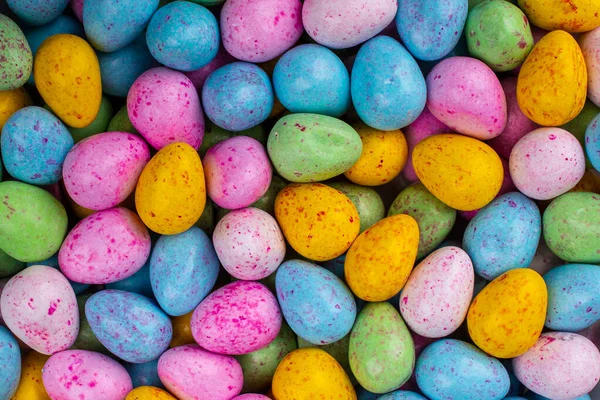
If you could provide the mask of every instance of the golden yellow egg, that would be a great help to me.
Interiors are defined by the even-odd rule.
[[[597,0],[519,0],[518,5],[522,9],[529,19],[531,23],[545,30],[551,31],[560,29],[570,32],[585,32],[600,26],[600,2]]]
[[[22,108],[32,105],[31,99],[25,89],[22,87],[17,89],[5,91],[0,91],[0,131],[4,125],[11,115]]]
[[[171,395],[167,392],[159,388],[150,386],[141,386],[134,389],[127,394],[125,400],[176,400],[176,398]]]
[[[187,344],[194,344],[195,341],[192,335],[191,328],[191,320],[193,313],[193,311],[189,313],[182,316],[175,317],[171,317],[173,332],[172,339],[170,345],[171,348],[181,346]]]
[[[25,354],[22,360],[21,378],[17,389],[11,400],[51,400],[44,387],[42,379],[42,369],[49,356],[40,354],[32,350]]]

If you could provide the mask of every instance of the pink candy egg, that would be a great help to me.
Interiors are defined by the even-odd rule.
[[[494,72],[485,64],[477,59],[465,57],[452,57],[439,62],[432,70],[427,77],[427,107],[436,118],[456,132],[482,140],[487,140],[500,135],[505,128],[507,121],[507,107],[505,95],[502,87]]]
[[[71,198],[78,204],[83,207],[94,210],[101,210],[113,207],[124,201],[134,190],[138,179],[145,165],[150,159],[150,153],[147,145],[143,139],[136,135],[124,132],[108,132],[91,136],[75,145],[66,156],[63,168],[63,178],[65,187]]]
[[[262,348],[272,342],[277,335],[281,326],[282,318],[276,298],[265,286],[257,282],[245,281],[236,281],[221,288],[212,293],[201,302],[192,315],[191,324],[191,331],[195,340],[201,347],[216,353],[237,355],[249,353]]]
[[[134,274],[144,265],[150,253],[151,242],[148,230],[136,214],[125,208],[117,207],[92,214],[81,221],[69,232],[62,245],[58,256],[60,268],[67,278],[78,283],[95,284],[104,284],[120,281]]]
[[[232,400],[270,400],[270,398],[264,395],[247,393],[239,396],[234,397]]]
[[[67,350],[54,355],[47,360],[42,371],[43,384],[50,398],[58,400],[97,400],[122,400],[133,387],[131,379],[125,368],[116,361],[100,353],[83,350]]]
[[[129,119],[133,125],[148,142],[151,146],[158,150],[173,142],[184,142],[198,150],[202,141],[205,127],[203,114],[198,94],[191,80],[180,72],[161,67],[148,70],[138,77],[131,87],[127,97],[127,107]]]
[[[186,345],[169,349],[158,360],[158,376],[167,389],[181,400],[209,399],[213,400],[230,400],[241,392],[243,384],[243,376],[241,366],[234,357],[216,354],[205,350],[196,345]]]
[[[68,349],[76,340],[79,329],[79,314],[75,294],[68,280],[56,269],[45,266],[31,266],[13,276],[6,284],[2,291],[1,304],[2,314],[5,323],[12,333],[37,352],[48,355]]]
[[[84,0],[71,0],[70,3],[73,12],[77,18],[80,22],[83,22],[83,6]]]
[[[217,225],[213,233],[213,244],[220,262],[228,273],[235,278],[245,280],[260,280],[272,274],[282,262],[286,251],[285,239],[275,219],[268,213],[257,208],[250,207],[233,211],[224,216]]]
[[[517,189],[530,198],[541,200],[549,200],[567,192],[575,186],[583,176],[585,172],[585,158],[583,150],[578,140],[571,134],[565,130],[558,128],[540,128],[525,135],[512,149],[509,161],[509,165],[511,177]]]
[[[203,165],[206,179],[207,191],[211,199],[220,207],[233,210],[249,206],[265,194],[271,182],[272,172],[271,163],[263,145],[256,140],[246,136],[236,136],[219,143],[209,148],[203,160]]]
[[[256,63],[269,61],[279,56],[292,47],[303,33],[303,27],[301,19],[302,7],[300,0],[272,0],[266,1],[244,0],[228,0],[221,9],[220,20],[221,36],[225,49],[234,57],[240,60]]]

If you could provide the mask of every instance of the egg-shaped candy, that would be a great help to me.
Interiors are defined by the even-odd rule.
[[[588,31],[600,26],[600,4],[592,0],[571,0],[567,2],[558,2],[550,0],[518,0],[518,5],[527,15],[533,24],[545,30],[552,31],[560,29],[570,32],[583,32]]]
[[[265,395],[259,394],[247,393],[235,397],[231,400],[270,400],[270,398]]]
[[[172,396],[166,391],[156,387],[150,386],[140,386],[129,392],[125,398],[125,400],[176,400],[176,398]]]
[[[118,281],[106,284],[105,283],[105,288],[110,289],[114,289],[127,291],[135,293],[138,293],[151,298],[154,296],[150,280],[150,267],[149,263],[150,259],[149,258],[142,268],[132,275],[128,277]]]
[[[439,400],[451,398],[459,398],[467,400],[476,400],[480,399],[499,400],[504,398],[508,392],[510,387],[509,375],[505,367],[496,359],[489,356],[472,345],[463,341],[452,339],[442,339],[428,346],[421,354],[417,360],[415,371],[417,383],[419,387],[427,397],[433,400]]]
[[[31,100],[28,93],[23,87],[11,90],[0,91],[0,132],[6,122],[14,113],[23,108],[31,105]],[[0,175],[0,181],[1,179],[1,173]]]
[[[106,96],[102,96],[99,110],[93,122],[84,128],[78,128],[68,127],[70,133],[76,143],[77,143],[93,135],[109,131],[108,125],[113,115],[113,107],[111,101]],[[45,104],[44,108],[51,110],[49,106]]]
[[[5,284],[11,276],[22,270],[26,267],[26,263],[17,260],[11,257],[4,252],[0,248],[0,277],[5,278],[2,280]],[[0,323],[2,319],[0,312]]]
[[[385,209],[383,201],[378,193],[374,189],[345,182],[332,182],[329,186],[345,194],[352,202],[355,206],[359,215],[360,221],[360,233],[376,223],[385,217]]]
[[[160,234],[177,234],[189,229],[200,217],[205,208],[206,200],[206,193],[203,167],[197,152],[187,143],[175,142],[161,149],[145,166],[138,180],[135,195],[135,201],[137,212],[144,223],[152,230]]]
[[[121,400],[132,390],[132,382],[125,368],[116,361],[102,354],[84,350],[67,350],[54,355],[48,359],[44,366],[42,375],[44,386],[52,399],[88,399]]]
[[[21,356],[18,342],[13,336],[8,329],[0,325],[0,362],[2,363],[2,367],[0,367],[0,398],[9,399],[16,391],[20,380],[21,370]]]
[[[579,39],[579,44],[586,64],[588,76],[588,98],[599,107],[600,105],[600,29],[595,29],[592,31],[581,35]]]
[[[591,121],[586,130],[585,137],[585,148],[586,154],[589,160],[593,167],[596,171],[600,172],[600,113]]]
[[[219,68],[233,62],[237,60],[232,56],[221,46],[218,51],[216,56],[207,64],[201,68],[191,71],[184,71],[184,73],[192,82],[198,91],[200,93],[201,93],[204,83],[210,74]]]
[[[42,378],[42,370],[46,361],[48,360],[49,356],[38,353],[34,351],[30,351],[22,356],[21,373],[21,378],[12,399],[17,400],[50,400],[50,398],[45,390]]]
[[[11,10],[21,19],[26,23],[34,26],[45,25],[57,18],[65,9],[69,2],[69,0],[7,0],[6,3]]]
[[[159,359],[158,368],[159,377],[167,389],[181,400],[195,400],[200,396],[209,396],[213,400],[228,400],[240,393],[243,383],[242,369],[234,357],[212,353],[203,349],[196,345],[184,345],[166,351]]]
[[[195,344],[194,338],[193,338],[190,324],[193,312],[177,317],[171,317],[172,324],[173,330],[173,335],[172,340],[169,346],[172,348],[187,344]]]
[[[7,16],[0,14],[0,30],[3,32],[0,35],[0,45],[3,49],[3,56],[5,60],[0,67],[0,91],[13,90],[23,86],[28,80],[32,70],[33,62],[33,58],[31,50],[26,38],[17,24]]]
[[[357,381],[352,372],[349,360],[349,350],[350,334],[349,334],[337,341],[332,343],[323,345],[315,344],[307,341],[301,337],[297,336],[298,349],[309,348],[317,348],[323,350],[333,357],[342,367],[354,385]]]
[[[386,131],[400,129],[415,121],[425,107],[427,92],[425,81],[417,63],[406,49],[396,40],[386,36],[381,36],[372,39],[360,48],[353,66],[351,76],[351,91],[352,99],[355,109],[362,121],[373,128]]]
[[[60,270],[57,254],[47,259],[36,262],[31,262],[27,263],[27,267],[34,265],[42,265],[51,267]],[[86,284],[82,284],[75,282],[69,280],[69,282],[73,288],[76,295],[80,294],[89,288],[89,285]]]
[[[129,118],[127,109],[127,105],[125,105],[115,113],[110,120],[106,131],[110,132],[114,131],[121,132],[127,132],[136,134],[140,134],[139,133],[132,124]]]

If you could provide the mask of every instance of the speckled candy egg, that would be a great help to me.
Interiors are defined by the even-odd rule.
[[[25,88],[21,87],[21,88],[10,90],[0,91],[0,131],[8,119],[17,111],[27,106],[31,106],[31,100]]]
[[[2,292],[1,302],[2,316],[7,327],[22,341],[37,352],[49,355],[69,348],[75,341],[79,328],[79,317],[75,293],[67,280],[60,272],[53,268],[44,266],[31,266],[13,276],[5,286]]]
[[[350,333],[341,339],[333,343],[325,345],[318,345],[308,342],[298,335],[297,338],[298,348],[318,348],[326,352],[333,357],[342,367],[351,380],[354,385],[357,381],[353,374],[351,369],[348,355],[348,351],[350,338]]]
[[[240,395],[233,398],[232,400],[270,400],[270,398],[266,396],[261,394],[256,394],[248,393],[246,394]]]
[[[477,346],[490,355],[502,358],[512,358],[523,354],[534,345],[542,330],[545,318],[547,305],[547,289],[542,277],[532,269],[517,268],[509,271],[500,276],[484,287],[472,302],[467,315],[467,321],[470,337]]]
[[[451,339],[442,339],[428,346],[422,353],[417,361],[415,371],[417,383],[419,387],[427,397],[433,400],[441,400],[451,398],[458,398],[468,400],[476,400],[480,399],[497,400],[503,399],[509,391],[510,381],[506,368],[496,359],[489,356],[472,345],[462,341]]]
[[[172,337],[172,327],[170,319],[155,303],[146,297],[138,294],[117,290],[103,290],[92,295],[85,303],[85,311],[86,317],[94,334],[103,345],[112,353],[121,359],[129,362],[142,363],[156,359],[167,349]]]
[[[534,25],[546,30],[551,31],[562,29],[569,32],[583,32],[588,31],[600,26],[600,4],[593,0],[574,0],[559,2],[548,0],[518,0],[518,5],[527,15]]]
[[[0,325],[0,362],[2,362],[2,367],[0,367],[0,397],[7,399],[11,398],[16,391],[19,383],[21,372],[21,356],[18,343],[9,330]]]
[[[351,200],[342,193],[328,186],[317,183],[310,184],[292,184],[285,187],[277,196],[275,204],[275,216],[289,245],[300,254],[310,260],[319,261],[327,261],[335,258],[346,252],[358,235],[360,227],[360,219],[357,211]]]
[[[528,118],[543,126],[556,126],[564,124],[574,119],[581,111],[585,102],[587,91],[587,74],[585,62],[582,52],[574,38],[569,34],[563,31],[554,31],[544,36],[536,45],[520,69],[517,86],[517,98],[520,108]]]
[[[393,21],[398,8],[397,0],[379,0],[375,1],[355,0],[346,1],[338,0],[329,1],[323,0],[306,0],[303,5],[302,12],[302,21],[305,29],[312,39],[320,44],[333,49],[343,49],[355,46],[371,38],[379,33]]]
[[[208,294],[212,289],[217,279],[219,271],[219,260],[208,235],[199,228],[193,227],[180,234],[169,236],[161,236],[155,244],[150,261],[150,279],[152,283],[152,289],[161,308],[169,315],[180,316],[193,311],[196,307]]]
[[[146,228],[136,214],[125,208],[119,207],[97,212],[79,222],[68,234],[59,252],[59,263],[62,271],[67,277],[75,282],[93,284],[103,284],[119,281],[132,275],[144,265],[150,253],[150,236]]]
[[[499,80],[489,67],[477,59],[465,57],[451,57],[442,61],[435,66],[427,77],[427,106],[435,117],[455,131],[478,139],[485,140],[491,139],[501,134],[507,124],[507,108],[505,95]]]
[[[167,392],[159,388],[150,386],[141,386],[136,388],[127,394],[126,400],[176,400],[176,398],[172,396]]]
[[[34,351],[30,351],[21,357],[22,361],[21,368],[21,378],[12,399],[19,400],[50,400],[50,399],[44,387],[42,376],[42,370],[46,361],[48,360],[49,356],[38,353]]]
[[[585,149],[588,159],[596,171],[600,172],[600,113],[591,121],[586,130],[585,137]]]
[[[539,128],[529,133],[519,140],[512,150],[509,160],[509,165],[511,177],[518,190],[529,197],[539,200],[549,200],[567,192],[575,186],[583,176],[585,172],[585,156],[579,141],[570,133],[560,128]]]
[[[0,45],[3,49],[3,56],[7,59],[0,66],[0,91],[12,90],[23,86],[28,80],[32,70],[33,62],[33,58],[31,50],[27,41],[23,33],[17,24],[8,17],[4,15],[0,15],[0,30],[3,32],[0,35]]]
[[[174,142],[184,142],[198,150],[204,134],[204,119],[198,95],[191,81],[183,73],[160,67],[148,70],[138,77],[132,85],[127,97],[127,106],[129,119],[133,125],[148,142],[151,146],[158,150]]]
[[[358,212],[360,220],[360,233],[385,217],[385,209],[383,201],[377,192],[371,188],[344,182],[332,182],[329,186],[345,194],[352,202],[355,206]]]
[[[281,314],[275,296],[263,285],[257,282],[243,281],[238,281],[229,284],[217,290],[204,299],[196,309],[192,317],[191,324],[192,333],[197,343],[202,347],[210,351],[221,354],[245,354],[259,349],[269,344],[277,335],[281,326]]]
[[[543,396],[558,400],[567,400],[581,396],[591,391],[600,379],[600,353],[597,347],[588,339],[578,334],[563,332],[548,332],[541,335],[533,347],[525,354],[513,360],[514,372],[521,383],[530,390]]]
[[[600,29],[594,29],[593,31],[581,35],[579,39],[579,44],[586,64],[588,76],[588,99],[598,106],[600,106]]]
[[[44,366],[42,375],[44,386],[52,399],[73,399],[90,400],[94,399],[113,400],[122,400],[132,388],[132,382],[125,368],[116,361],[100,353],[82,350],[69,350],[61,352],[50,357]]]
[[[265,194],[270,184],[272,175],[272,168],[265,148],[256,140],[247,136],[236,136],[216,144],[207,151],[203,161],[203,165],[205,170],[207,191],[211,199],[220,207],[232,210],[249,206]]]
[[[57,18],[65,9],[69,2],[69,0],[7,0],[6,3],[13,12],[21,19],[28,24],[36,26],[47,24]]]
[[[206,205],[206,192],[203,167],[197,152],[190,146],[185,143],[176,142],[166,146],[157,153],[144,168],[139,178],[135,193],[135,201],[137,212],[144,223],[152,230],[160,234],[177,234],[189,229],[200,217]]]
[[[366,43],[360,48],[353,66],[351,76],[351,94],[354,107],[362,121],[373,128],[386,131],[400,129],[415,121],[425,107],[427,92],[425,81],[417,63],[407,50],[396,40],[386,36],[379,36]],[[395,0],[383,0],[384,3],[395,3]],[[323,4],[330,4],[332,1],[322,1]],[[369,12],[373,5],[368,5]],[[350,6],[343,6],[341,10]]]

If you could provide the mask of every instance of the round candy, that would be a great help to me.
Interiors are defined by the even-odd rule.
[[[33,62],[33,56],[27,40],[18,25],[8,17],[0,14],[0,45],[3,49],[3,56],[7,60],[0,65],[0,91],[12,90],[23,86],[28,80],[32,70]]]
[[[570,32],[583,32],[588,31],[600,26],[600,4],[593,0],[570,0],[567,2],[556,2],[552,0],[518,0],[518,4],[525,12],[534,25],[546,30],[552,31],[561,29]]]
[[[352,202],[355,206],[358,212],[360,220],[360,229],[359,234],[374,224],[385,217],[385,208],[382,200],[378,193],[374,189],[349,183],[341,182],[332,182],[329,186],[345,194]]]
[[[31,106],[31,100],[27,92],[24,88],[19,88],[17,89],[0,91],[0,132],[4,125],[9,118],[11,116],[17,111],[27,106]]]
[[[586,64],[588,76],[588,99],[598,106],[600,106],[600,29],[596,29],[588,33],[581,35],[579,39],[579,44]]]
[[[600,172],[600,114],[598,114],[591,122],[588,126],[585,135],[585,148],[586,154],[589,160],[593,167],[596,171]]]
[[[57,18],[65,9],[69,2],[69,0],[7,0],[6,3],[13,12],[27,24],[37,26],[46,24]]]
[[[42,378],[42,370],[49,357],[33,351],[30,351],[22,357],[21,374],[21,378],[14,394],[13,399],[44,400],[50,400],[44,386]]]
[[[11,398],[18,388],[21,372],[21,356],[18,342],[13,336],[10,331],[2,326],[0,326],[0,360],[2,367],[0,367],[0,397],[7,399]]]
[[[129,392],[125,398],[125,400],[176,400],[176,398],[172,396],[167,392],[159,388],[150,386],[140,386]]]

